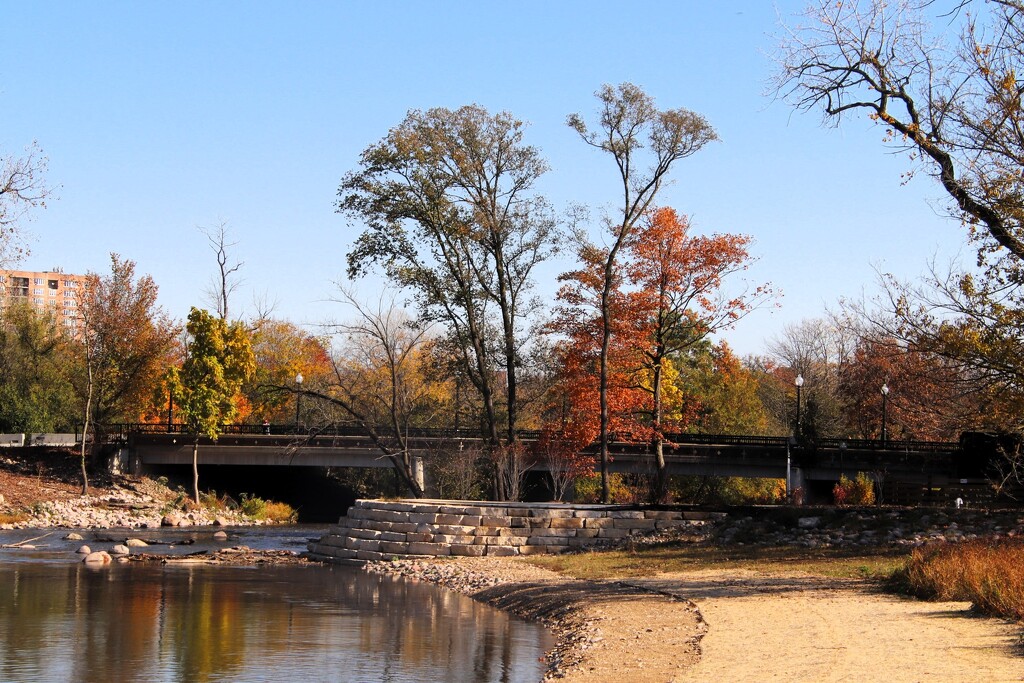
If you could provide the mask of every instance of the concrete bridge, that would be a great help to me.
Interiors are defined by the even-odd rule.
[[[793,487],[829,487],[841,477],[867,471],[879,481],[935,486],[982,483],[985,479],[972,454],[965,453],[959,443],[941,442],[826,439],[798,442],[792,438],[682,434],[672,435],[665,449],[667,467],[671,474],[786,478]],[[263,433],[261,426],[238,426],[221,435],[216,443],[200,438],[199,461],[201,465],[319,467],[364,467],[391,468],[391,462],[371,439],[355,429],[340,429],[329,435],[310,436],[301,434]],[[147,426],[148,431],[128,428],[110,435],[126,444],[124,454],[132,471],[138,471],[148,465],[191,465],[194,437],[177,431],[167,432],[165,426]],[[422,463],[441,451],[482,447],[482,440],[466,431],[420,429],[409,434],[408,442],[416,460]],[[651,444],[618,442],[611,444],[610,471],[622,473],[646,473],[654,470],[654,457]],[[530,444],[540,436],[535,432],[522,432],[522,441]],[[539,461],[531,469],[546,472],[547,465]],[[586,450],[597,454],[596,445]]]

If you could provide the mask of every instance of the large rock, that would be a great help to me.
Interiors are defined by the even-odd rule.
[[[176,512],[170,512],[164,515],[161,521],[161,525],[164,526],[175,527],[179,525],[182,519],[181,515]]]
[[[83,545],[76,551],[78,554],[82,554],[87,555],[91,553],[91,548],[87,545]]]
[[[67,540],[79,541],[83,540],[83,536],[75,532],[71,532],[64,537],[66,541]]]
[[[148,547],[148,543],[140,539],[136,538],[130,538],[126,540],[125,545],[129,547]]]
[[[104,551],[97,551],[88,554],[83,560],[84,563],[92,565],[103,565],[110,564],[112,561],[111,555]]]
[[[118,544],[113,547],[110,552],[117,555],[126,555],[130,554],[130,549],[126,545],[122,544]]]

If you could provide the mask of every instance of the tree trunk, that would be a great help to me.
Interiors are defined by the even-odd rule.
[[[662,414],[663,410],[661,385],[663,380],[661,362],[660,360],[654,364],[653,393],[653,424],[655,444],[656,478],[653,503],[666,503],[668,484],[668,477],[667,468],[664,456],[664,437],[662,431]]]
[[[192,463],[193,471],[193,492],[194,502],[199,506],[200,500],[198,466],[198,452],[199,438],[197,437],[194,442]]]

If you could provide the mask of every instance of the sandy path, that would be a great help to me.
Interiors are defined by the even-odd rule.
[[[970,617],[966,603],[927,603],[872,592],[868,585],[853,581],[836,581],[798,574],[768,576],[747,571],[722,571],[716,570],[629,580],[630,584],[694,600],[707,623],[700,661],[685,674],[686,681],[723,683],[728,681],[929,682],[1003,682],[1024,680],[1024,658],[1018,645],[1020,628],[992,619]]]

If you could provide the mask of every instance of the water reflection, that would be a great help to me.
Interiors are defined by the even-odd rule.
[[[229,567],[129,564],[93,569],[80,564],[0,564],[0,680],[31,681],[282,681],[538,681],[543,674],[539,659],[550,640],[540,627],[515,620],[466,598],[423,584],[337,567]]]

